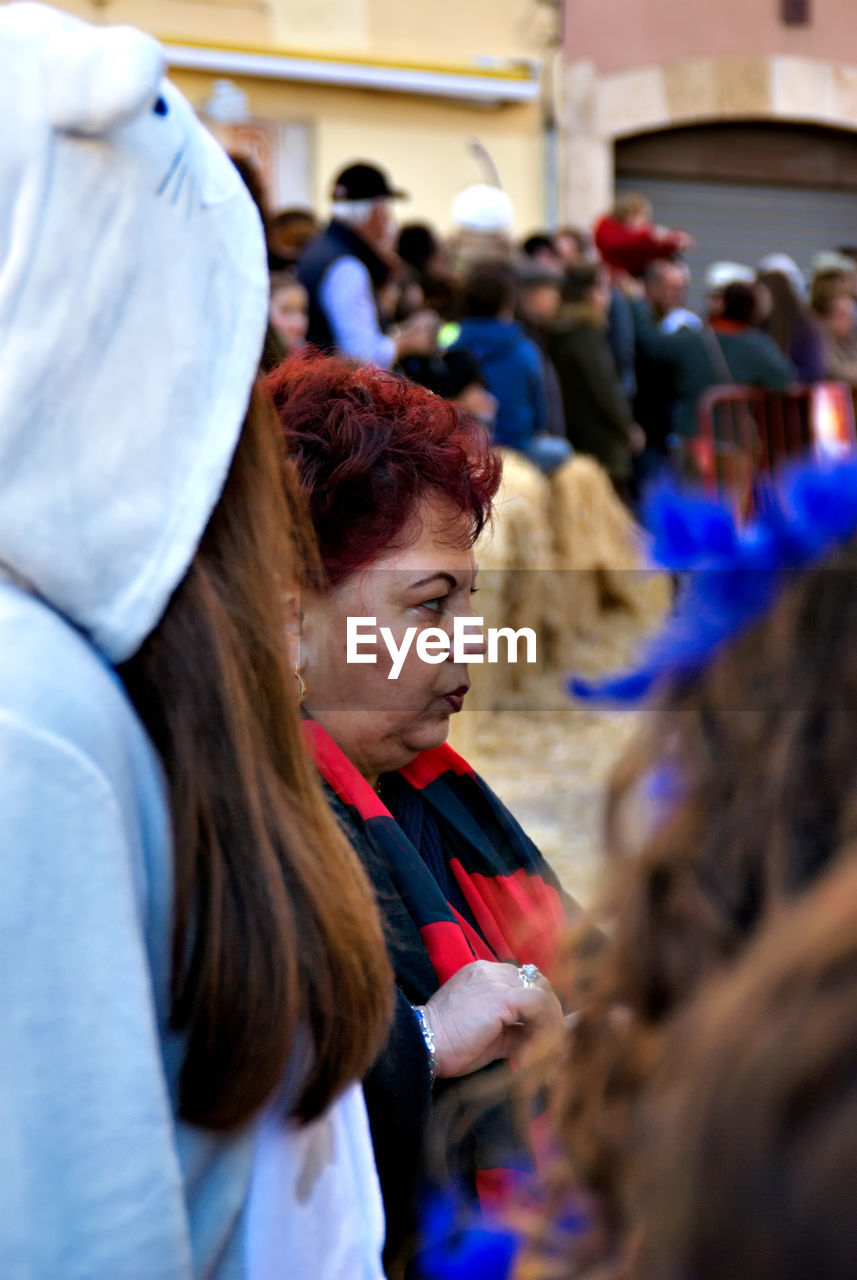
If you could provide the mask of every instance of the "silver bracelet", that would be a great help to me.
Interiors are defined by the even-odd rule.
[[[436,1077],[437,1065],[436,1043],[434,1035],[430,1027],[423,1008],[416,1006],[412,1006],[420,1028],[429,1058],[430,1076],[430,1084],[433,1085]]]

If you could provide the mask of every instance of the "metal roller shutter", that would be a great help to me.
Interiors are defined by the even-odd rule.
[[[655,223],[687,230],[696,240],[695,248],[686,256],[693,276],[690,301],[696,309],[703,303],[703,277],[706,266],[713,261],[728,260],[755,266],[761,257],[774,252],[789,253],[807,275],[815,253],[841,245],[857,245],[857,192],[803,189],[794,187],[662,178],[621,173],[616,182],[617,192],[642,191],[652,200]]]

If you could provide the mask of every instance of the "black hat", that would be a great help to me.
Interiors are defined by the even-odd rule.
[[[391,187],[386,174],[375,166],[365,163],[356,163],[345,168],[334,181],[331,199],[335,201],[360,201],[381,198],[408,198],[407,193]]]

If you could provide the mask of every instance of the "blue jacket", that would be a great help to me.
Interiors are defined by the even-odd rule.
[[[488,390],[497,398],[498,406],[494,435],[496,444],[519,449],[525,449],[535,435],[545,432],[548,426],[548,407],[542,367],[542,359],[538,349],[517,323],[494,318],[472,318],[461,321],[459,336],[453,346],[468,350],[479,361]]]

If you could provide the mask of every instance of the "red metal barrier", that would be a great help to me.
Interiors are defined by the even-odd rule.
[[[710,493],[730,501],[743,518],[752,507],[753,482],[757,476],[774,472],[785,461],[813,453],[820,458],[835,458],[857,453],[854,410],[850,388],[840,383],[831,382],[797,387],[781,395],[750,386],[724,385],[711,388],[700,397],[697,408],[697,434],[684,442],[684,472]]]

